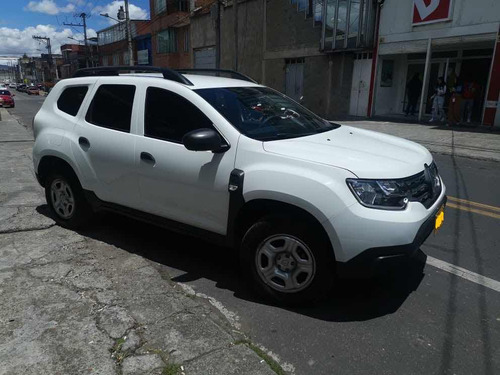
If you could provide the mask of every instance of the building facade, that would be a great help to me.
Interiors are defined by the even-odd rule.
[[[422,0],[405,1],[395,0],[386,0],[381,10],[376,72],[373,88],[372,114],[379,115],[402,114],[408,103],[407,84],[412,77],[417,76],[422,84],[421,94],[418,102],[419,116],[421,120],[431,113],[431,100],[438,77],[444,77],[449,89],[458,81],[474,86],[472,117],[472,122],[491,125],[495,122],[499,97],[500,81],[500,61],[498,47],[500,20],[500,2],[496,0],[436,0],[431,2]]]
[[[374,42],[374,34],[378,3],[371,0],[239,0],[236,21],[233,2],[220,3],[214,2],[208,11],[207,1],[196,1],[196,9],[191,20],[191,38],[193,67],[217,66],[224,69],[235,69],[302,102],[307,107],[328,119],[348,114],[351,108],[351,92],[353,88],[353,75],[357,59],[370,66]],[[364,96],[368,98],[369,82],[362,82]],[[356,113],[367,115],[367,99],[364,109],[355,108]],[[360,84],[356,79],[356,91]]]
[[[191,67],[190,25],[190,13],[194,8],[194,0],[150,0],[151,19],[150,23],[151,33],[151,37],[152,59],[153,65],[172,68],[187,68]]]
[[[101,66],[107,66],[130,65],[130,56],[128,48],[128,42],[125,22],[120,22],[105,29],[99,30],[97,34],[99,54],[99,62]],[[150,37],[150,24],[149,20],[131,20],[130,22],[134,65],[140,62],[145,65],[151,65],[149,58],[151,54],[150,45],[147,41]],[[149,57],[146,62],[144,55]],[[145,54],[144,49],[149,49]]]

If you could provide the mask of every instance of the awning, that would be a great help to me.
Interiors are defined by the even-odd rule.
[[[437,48],[441,49],[444,47],[457,48],[466,45],[472,45],[484,42],[491,42],[492,49],[496,38],[496,33],[484,33],[486,34],[466,35],[432,39],[432,48]],[[410,53],[426,53],[428,40],[423,39],[422,40],[404,41],[388,43],[381,42],[379,46],[379,55],[407,54]]]

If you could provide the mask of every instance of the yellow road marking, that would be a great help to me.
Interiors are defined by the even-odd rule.
[[[497,207],[484,204],[466,200],[450,196],[448,196],[448,200],[456,203],[459,204],[476,207],[496,212],[500,212],[500,207]]]
[[[498,219],[500,219],[500,214],[498,214],[478,209],[473,208],[463,205],[462,205],[449,202],[445,206],[448,207],[458,209],[469,212],[474,213]]]

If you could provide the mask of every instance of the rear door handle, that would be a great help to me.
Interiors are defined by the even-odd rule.
[[[90,143],[88,139],[84,137],[79,137],[78,143],[79,141],[80,146],[88,148],[90,147]]]
[[[146,162],[154,165],[156,163],[155,159],[150,153],[146,152],[141,152],[140,156],[142,160]]]

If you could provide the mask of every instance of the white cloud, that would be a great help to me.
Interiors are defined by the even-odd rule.
[[[92,14],[97,14],[95,15],[101,14],[108,13],[110,17],[117,18],[117,14],[120,6],[124,6],[124,1],[114,0],[114,1],[104,6],[98,6],[92,9]],[[129,11],[131,19],[148,19],[148,13],[146,10],[139,7],[133,4],[129,3]],[[109,24],[115,24],[116,22],[109,18],[108,17]]]
[[[40,1],[30,1],[24,9],[29,11],[43,13],[51,15],[56,15],[60,13],[69,13],[75,11],[75,5],[69,2],[65,7],[60,7],[52,0],[42,0]]]
[[[60,46],[63,44],[72,44],[77,42],[67,37],[72,37],[78,40],[83,40],[83,33],[77,33],[67,28],[58,30],[52,25],[38,25],[34,27],[28,27],[22,30],[14,28],[0,27],[0,55],[21,55],[25,53],[30,56],[35,55],[39,55],[42,53],[47,53],[44,43],[32,38],[33,35],[37,35],[51,38],[52,53],[56,54],[60,54]],[[87,29],[87,38],[96,36],[96,31],[93,29]]]

